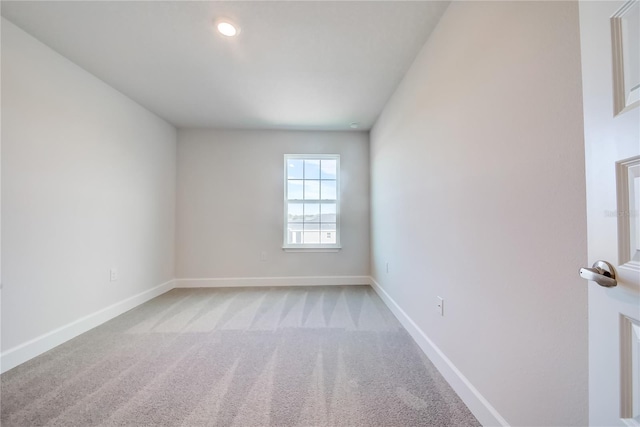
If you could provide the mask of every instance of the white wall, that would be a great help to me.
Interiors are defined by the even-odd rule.
[[[170,280],[174,277],[174,245],[176,129],[39,42],[8,21],[2,19],[2,329],[2,357],[31,340]],[[109,267],[118,267],[119,281],[109,282]]]
[[[178,279],[195,278],[201,279],[218,278],[326,276],[369,276],[369,169],[368,132],[233,131],[199,130],[179,130],[178,135],[178,177],[176,275]],[[336,153],[341,155],[341,236],[342,250],[336,253],[292,253],[283,251],[283,155],[296,154]],[[261,259],[262,252],[266,252],[266,261]]]
[[[453,2],[382,114],[371,133],[372,276],[507,422],[513,425],[587,425],[587,285],[576,273],[586,262],[586,222],[578,15],[577,2]],[[437,295],[445,298],[445,315],[441,318],[435,309]]]

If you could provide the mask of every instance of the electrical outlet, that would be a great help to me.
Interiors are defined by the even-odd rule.
[[[386,262],[386,273],[389,273],[389,262]]]
[[[266,251],[262,251],[260,257],[261,261],[267,261],[267,253]]]
[[[444,299],[438,296],[437,299],[436,304],[437,302],[436,308],[437,306],[437,312],[441,315],[439,316],[444,316]]]
[[[118,271],[117,269],[112,267],[110,270],[110,281],[117,281],[118,279]]]

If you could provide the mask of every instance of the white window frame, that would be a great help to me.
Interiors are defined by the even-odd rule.
[[[340,213],[341,207],[340,168],[340,155],[336,154],[284,154],[284,218],[283,249],[286,251],[293,251],[334,252],[341,249]],[[332,244],[296,244],[288,243],[288,160],[336,160],[336,200],[327,200],[324,202],[336,204],[336,243]],[[311,201],[323,204],[322,200],[315,200]]]

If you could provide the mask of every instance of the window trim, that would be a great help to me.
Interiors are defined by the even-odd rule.
[[[283,214],[283,244],[282,248],[286,251],[293,252],[335,252],[342,248],[341,243],[341,232],[340,228],[341,208],[340,166],[340,154],[284,154],[284,185]],[[293,159],[318,160],[336,160],[336,244],[294,244],[288,243],[288,161]],[[317,202],[322,204],[322,199]]]

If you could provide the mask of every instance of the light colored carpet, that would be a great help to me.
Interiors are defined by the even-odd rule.
[[[1,375],[1,421],[3,427],[52,425],[79,426],[107,425],[156,426],[478,426],[477,421],[371,288],[367,286],[213,289],[175,289]]]

